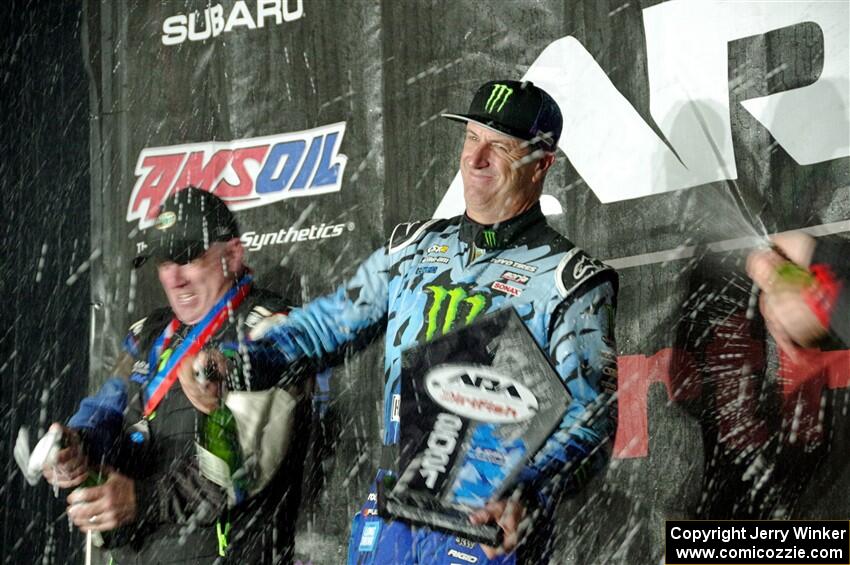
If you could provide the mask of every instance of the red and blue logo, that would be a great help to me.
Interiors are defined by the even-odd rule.
[[[152,225],[162,201],[175,191],[191,185],[212,192],[225,201],[230,209],[235,211],[262,206],[285,199],[339,191],[347,158],[339,150],[345,130],[345,121],[304,131],[225,142],[206,142],[144,149],[140,154],[135,169],[136,181],[129,201],[126,218],[128,222],[139,220],[139,227],[143,229]]]

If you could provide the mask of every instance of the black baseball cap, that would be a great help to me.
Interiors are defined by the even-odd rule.
[[[466,114],[446,113],[441,116],[456,121],[473,122],[493,130],[527,141],[549,150],[555,150],[561,134],[563,121],[559,106],[549,94],[529,81],[497,80],[486,83],[477,90]]]
[[[142,241],[139,245],[140,251],[134,260],[134,267],[138,268],[150,258],[160,261],[173,261],[180,264],[185,264],[201,256],[213,243],[226,241],[239,236],[238,225],[233,215],[222,200],[208,191],[191,186],[179,190],[165,199],[160,208],[154,225],[143,232]]]

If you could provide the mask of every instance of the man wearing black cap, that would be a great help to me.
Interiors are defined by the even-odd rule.
[[[353,520],[348,556],[349,563],[544,563],[552,548],[552,513],[559,497],[582,487],[607,461],[616,421],[616,360],[613,323],[617,285],[616,273],[582,251],[548,226],[539,204],[544,179],[553,162],[562,124],[560,109],[550,96],[530,82],[504,81],[487,82],[476,92],[468,113],[444,115],[467,124],[460,161],[467,213],[451,219],[399,225],[384,248],[375,251],[337,291],[293,310],[288,318],[265,335],[292,362],[331,362],[343,348],[359,346],[365,338],[385,331],[384,450],[379,478],[397,469],[395,446],[400,438],[399,404],[416,400],[400,398],[401,351],[469,323],[483,313],[513,306],[570,390],[572,402],[561,425],[519,477],[521,498],[495,501],[469,516],[473,523],[497,522],[504,530],[504,542],[500,548],[486,548],[459,537],[378,517],[374,490]]]
[[[307,405],[299,387],[278,381],[285,368],[278,355],[265,356],[247,370],[241,358],[246,345],[273,316],[285,316],[286,308],[278,297],[253,286],[252,275],[243,262],[244,253],[235,219],[220,198],[191,186],[165,199],[154,226],[146,232],[135,267],[154,260],[169,305],[133,324],[124,344],[127,355],[119,362],[118,377],[109,380],[96,396],[85,399],[65,430],[66,448],[60,452],[57,466],[43,471],[50,482],[62,487],[78,487],[96,469],[106,469],[106,481],[100,486],[76,489],[68,497],[68,516],[82,531],[101,532],[117,563],[207,563],[223,556],[226,563],[278,563],[291,561],[295,518],[299,499],[305,434],[292,434]]]

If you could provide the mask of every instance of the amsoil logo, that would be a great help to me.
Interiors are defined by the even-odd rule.
[[[235,211],[262,206],[285,199],[339,191],[347,157],[338,153],[345,130],[345,121],[309,130],[227,142],[208,142],[144,149],[140,154],[134,171],[137,177],[128,206],[126,218],[128,222],[138,220],[140,228],[144,229],[154,223],[159,206],[167,196],[190,185],[212,192],[225,201],[230,209]]]

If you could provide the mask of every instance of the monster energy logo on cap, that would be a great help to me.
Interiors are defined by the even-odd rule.
[[[494,84],[490,96],[485,105],[485,109],[488,113],[501,112],[514,90],[513,89],[503,84]]]
[[[478,88],[470,104],[467,113],[443,113],[443,117],[460,122],[475,123],[485,127],[525,141],[531,141],[544,149],[551,150],[556,146],[562,130],[562,117],[558,105],[550,95],[529,81],[504,80],[488,81]]]

